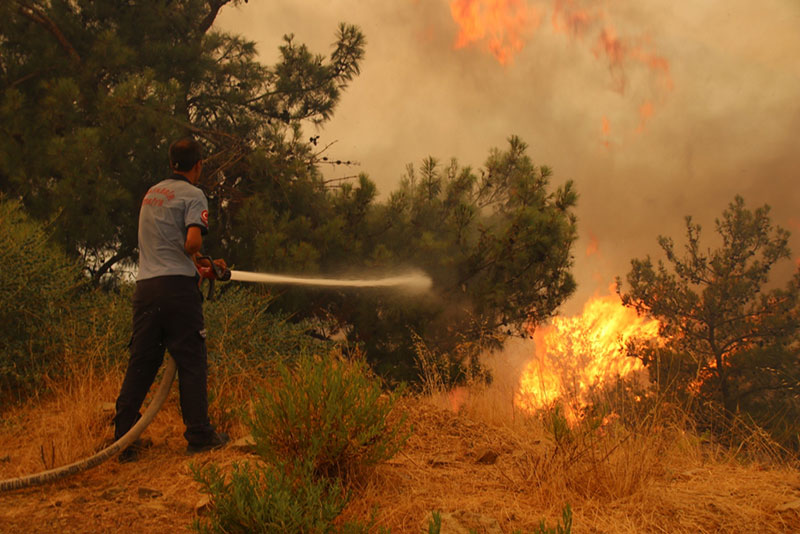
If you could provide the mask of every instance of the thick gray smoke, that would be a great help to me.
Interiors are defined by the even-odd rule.
[[[357,160],[385,195],[396,186],[406,164],[432,155],[445,161],[456,156],[464,165],[481,166],[491,146],[502,147],[509,134],[518,134],[529,143],[534,161],[554,167],[556,181],[573,178],[581,195],[578,211],[581,239],[575,250],[579,293],[563,308],[566,313],[576,312],[594,291],[604,291],[615,275],[625,275],[631,258],[658,253],[656,235],[683,236],[683,217],[691,213],[711,235],[714,220],[738,193],[751,205],[771,204],[775,222],[793,231],[793,252],[800,255],[800,189],[796,184],[800,162],[797,138],[800,128],[800,4],[794,0],[678,2],[671,0],[620,0],[608,3],[602,23],[577,36],[555,31],[551,19],[553,5],[591,7],[601,4],[594,1],[527,0],[527,5],[542,9],[541,24],[527,35],[524,48],[506,65],[500,65],[481,43],[454,50],[458,28],[451,15],[448,0],[398,0],[387,2],[289,0],[248,4],[222,14],[218,27],[242,34],[258,42],[265,63],[274,61],[282,34],[290,32],[316,52],[327,53],[339,21],[358,24],[368,37],[367,54],[362,73],[346,92],[332,122],[321,131],[322,142],[339,141],[330,150],[337,158]],[[608,26],[629,47],[637,46],[668,61],[671,90],[665,89],[643,59],[613,67],[597,45],[598,32]],[[331,169],[331,173],[352,174],[354,169]],[[619,77],[624,76],[624,91],[620,90]]]

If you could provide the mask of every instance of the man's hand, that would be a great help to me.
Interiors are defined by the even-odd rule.
[[[228,269],[224,259],[219,259],[213,260],[213,264],[214,268],[212,268],[212,264],[207,257],[201,257],[201,253],[196,253],[193,257],[193,259],[201,276],[208,279],[217,279],[216,272],[219,272],[221,276],[224,276]]]
[[[192,259],[198,269],[204,268],[208,269],[211,268],[211,262],[207,259],[202,257],[202,253],[198,252],[192,255]]]
[[[220,258],[220,259],[213,260],[214,264],[218,267],[223,271],[227,270],[227,265],[225,261],[225,260]]]

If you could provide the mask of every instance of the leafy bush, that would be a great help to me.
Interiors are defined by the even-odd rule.
[[[64,364],[70,369],[81,373],[87,361],[96,366],[105,367],[128,361],[128,344],[131,333],[131,297],[133,289],[132,284],[118,286],[115,290],[96,289],[84,292],[71,305],[69,314],[64,314],[58,326],[59,353],[63,355]]]
[[[301,354],[307,354],[331,344],[323,342],[308,335],[309,324],[305,322],[293,322],[288,320],[288,316],[269,309],[275,298],[257,286],[230,285],[223,287],[214,301],[206,301],[204,308],[205,322],[209,335],[207,339],[209,357],[228,373],[235,373],[241,369],[251,373],[254,368],[263,367],[273,370],[275,361]]]
[[[22,396],[33,389],[43,375],[60,361],[46,350],[52,347],[57,326],[70,307],[80,278],[80,267],[49,240],[44,226],[29,219],[18,202],[0,199],[0,326],[0,397]]]
[[[310,468],[296,470],[290,475],[284,470],[258,462],[254,464],[248,463],[234,464],[229,483],[216,465],[212,464],[202,469],[193,468],[194,477],[202,484],[204,491],[213,497],[213,506],[206,521],[195,521],[194,528],[201,533],[249,534],[254,533],[313,533],[336,532],[332,522],[343,511],[348,499],[348,494],[336,480],[319,480],[314,478]]]
[[[316,477],[351,477],[365,468],[392,457],[408,438],[403,419],[390,423],[390,416],[398,393],[384,394],[379,383],[372,375],[364,359],[301,357],[293,370],[283,364],[278,367],[279,378],[277,386],[269,391],[264,391],[254,404],[250,424],[257,451],[268,462],[291,469],[297,461],[309,462]]]
[[[193,469],[194,477],[213,501],[207,520],[195,522],[194,527],[200,533],[358,533],[372,531],[372,526],[359,523],[333,524],[350,499],[347,485],[354,475],[382,460],[390,458],[407,439],[403,420],[393,421],[391,415],[397,394],[383,395],[379,382],[371,375],[363,359],[324,358],[301,356],[292,368],[281,362],[277,367],[277,382],[272,390],[262,392],[254,403],[248,420],[261,460],[253,463],[235,464],[228,478],[216,465]]]
[[[209,378],[210,415],[215,422],[225,428],[237,421],[241,406],[246,405],[255,393],[254,378],[274,376],[277,362],[295,360],[299,355],[328,350],[333,346],[332,342],[316,339],[308,334],[309,326],[306,322],[291,322],[286,315],[269,309],[274,297],[258,288],[232,284],[224,287],[215,300],[206,302],[204,306],[208,353],[212,368]]]

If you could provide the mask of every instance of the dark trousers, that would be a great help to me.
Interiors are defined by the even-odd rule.
[[[130,357],[124,380],[116,403],[115,428],[115,439],[122,437],[141,416],[139,410],[155,378],[167,349],[175,361],[178,371],[181,410],[186,430],[184,436],[190,444],[204,444],[210,440],[214,432],[208,417],[207,384],[207,356],[201,294],[194,278],[183,276],[163,276],[137,282],[133,300],[133,330],[130,346]]]

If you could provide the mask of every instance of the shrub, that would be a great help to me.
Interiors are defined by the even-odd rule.
[[[392,420],[392,413],[397,394],[384,395],[379,383],[369,371],[364,359],[324,358],[301,355],[291,368],[285,363],[278,364],[274,388],[262,392],[252,405],[252,414],[247,417],[261,461],[234,465],[228,478],[213,464],[201,469],[193,468],[194,477],[211,498],[212,506],[206,520],[194,522],[194,529],[202,533],[365,533],[373,530],[371,524],[349,523],[338,525],[334,522],[347,504],[350,496],[347,487],[353,476],[394,455],[408,437],[403,420]]]
[[[193,468],[194,477],[203,485],[203,491],[213,497],[213,505],[206,521],[195,521],[194,528],[201,533],[249,534],[254,533],[315,533],[334,532],[333,520],[340,514],[347,502],[348,494],[336,480],[316,480],[310,468],[296,470],[290,475],[281,469],[259,462],[234,464],[229,483],[216,465],[212,464],[202,469]]]
[[[131,306],[132,284],[118,286],[115,290],[95,289],[83,293],[71,305],[69,314],[64,314],[58,326],[58,346],[52,348],[63,355],[63,363],[68,367],[67,371],[82,372],[86,363],[101,367],[108,367],[127,360],[128,353],[127,349],[131,334]]]
[[[297,354],[306,354],[327,346],[331,346],[331,342],[323,342],[308,335],[309,325],[305,322],[290,322],[288,317],[270,309],[274,297],[255,286],[229,285],[219,292],[215,300],[205,302],[204,309],[206,327],[209,333],[207,341],[209,357],[228,373],[234,374],[240,371],[252,372],[255,367],[274,371],[276,360],[288,359]]]
[[[380,384],[372,375],[365,361],[361,358],[348,359],[332,356],[327,358],[301,357],[293,369],[285,365],[278,365],[279,377],[277,387],[263,392],[253,405],[250,424],[257,451],[268,462],[291,469],[294,462],[307,461],[311,463],[313,472],[317,477],[350,477],[358,474],[361,470],[393,456],[408,438],[403,419],[390,423],[390,416],[398,393],[384,394]]]
[[[49,240],[44,226],[29,219],[18,202],[0,199],[0,326],[0,398],[21,397],[33,390],[45,373],[59,363],[59,359],[48,353],[48,348],[52,348],[61,318],[68,313],[74,292],[80,280],[80,269],[76,262],[69,259],[59,247]]]
[[[277,362],[289,362],[304,354],[309,354],[317,350],[325,352],[334,345],[331,341],[319,341],[308,334],[309,326],[306,322],[292,322],[288,317],[269,309],[274,297],[258,288],[232,284],[225,287],[214,301],[206,301],[204,308],[209,359],[212,367],[209,378],[210,414],[213,420],[228,430],[238,419],[237,412],[253,398],[256,382],[267,377],[274,376]]]

